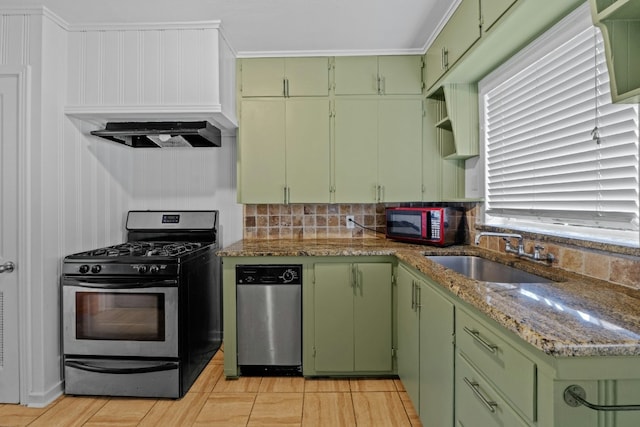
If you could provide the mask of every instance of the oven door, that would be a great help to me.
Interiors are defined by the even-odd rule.
[[[167,357],[178,358],[178,288],[176,280],[106,279],[84,279],[65,277],[62,285],[63,331],[64,353],[68,355],[101,356]]]

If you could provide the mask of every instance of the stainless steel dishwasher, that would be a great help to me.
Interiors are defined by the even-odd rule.
[[[237,351],[238,365],[241,375],[301,375],[302,371],[302,265],[237,265],[236,269],[237,315]]]

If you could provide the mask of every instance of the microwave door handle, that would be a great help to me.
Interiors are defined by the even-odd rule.
[[[178,369],[178,364],[174,362],[168,362],[155,365],[132,368],[115,368],[103,367],[75,361],[65,361],[65,366],[81,370],[98,373],[111,374],[133,374],[157,372]]]
[[[67,285],[95,289],[129,289],[136,288],[134,289],[160,287],[169,287],[177,285],[177,280],[171,279],[156,281],[130,282],[112,284],[114,283],[107,283],[97,282],[93,283],[70,278],[66,278],[63,285]]]

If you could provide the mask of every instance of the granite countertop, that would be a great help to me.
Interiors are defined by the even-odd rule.
[[[244,240],[224,248],[217,253],[221,256],[392,256],[415,268],[447,290],[545,353],[557,357],[592,356],[640,356],[640,291],[558,269],[544,264],[518,258],[513,255],[493,252],[472,246],[455,246],[444,248],[406,244],[378,238],[372,239],[264,240]],[[554,281],[549,283],[501,284],[472,280],[428,259],[424,255],[462,255],[476,255],[506,264]]]

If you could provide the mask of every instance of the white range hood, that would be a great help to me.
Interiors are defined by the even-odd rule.
[[[206,121],[226,134],[234,134],[237,127],[235,96],[235,53],[225,39],[219,21],[185,23],[69,25],[68,76],[65,112],[67,116],[91,123],[91,130],[103,130],[108,122],[187,122]]]

